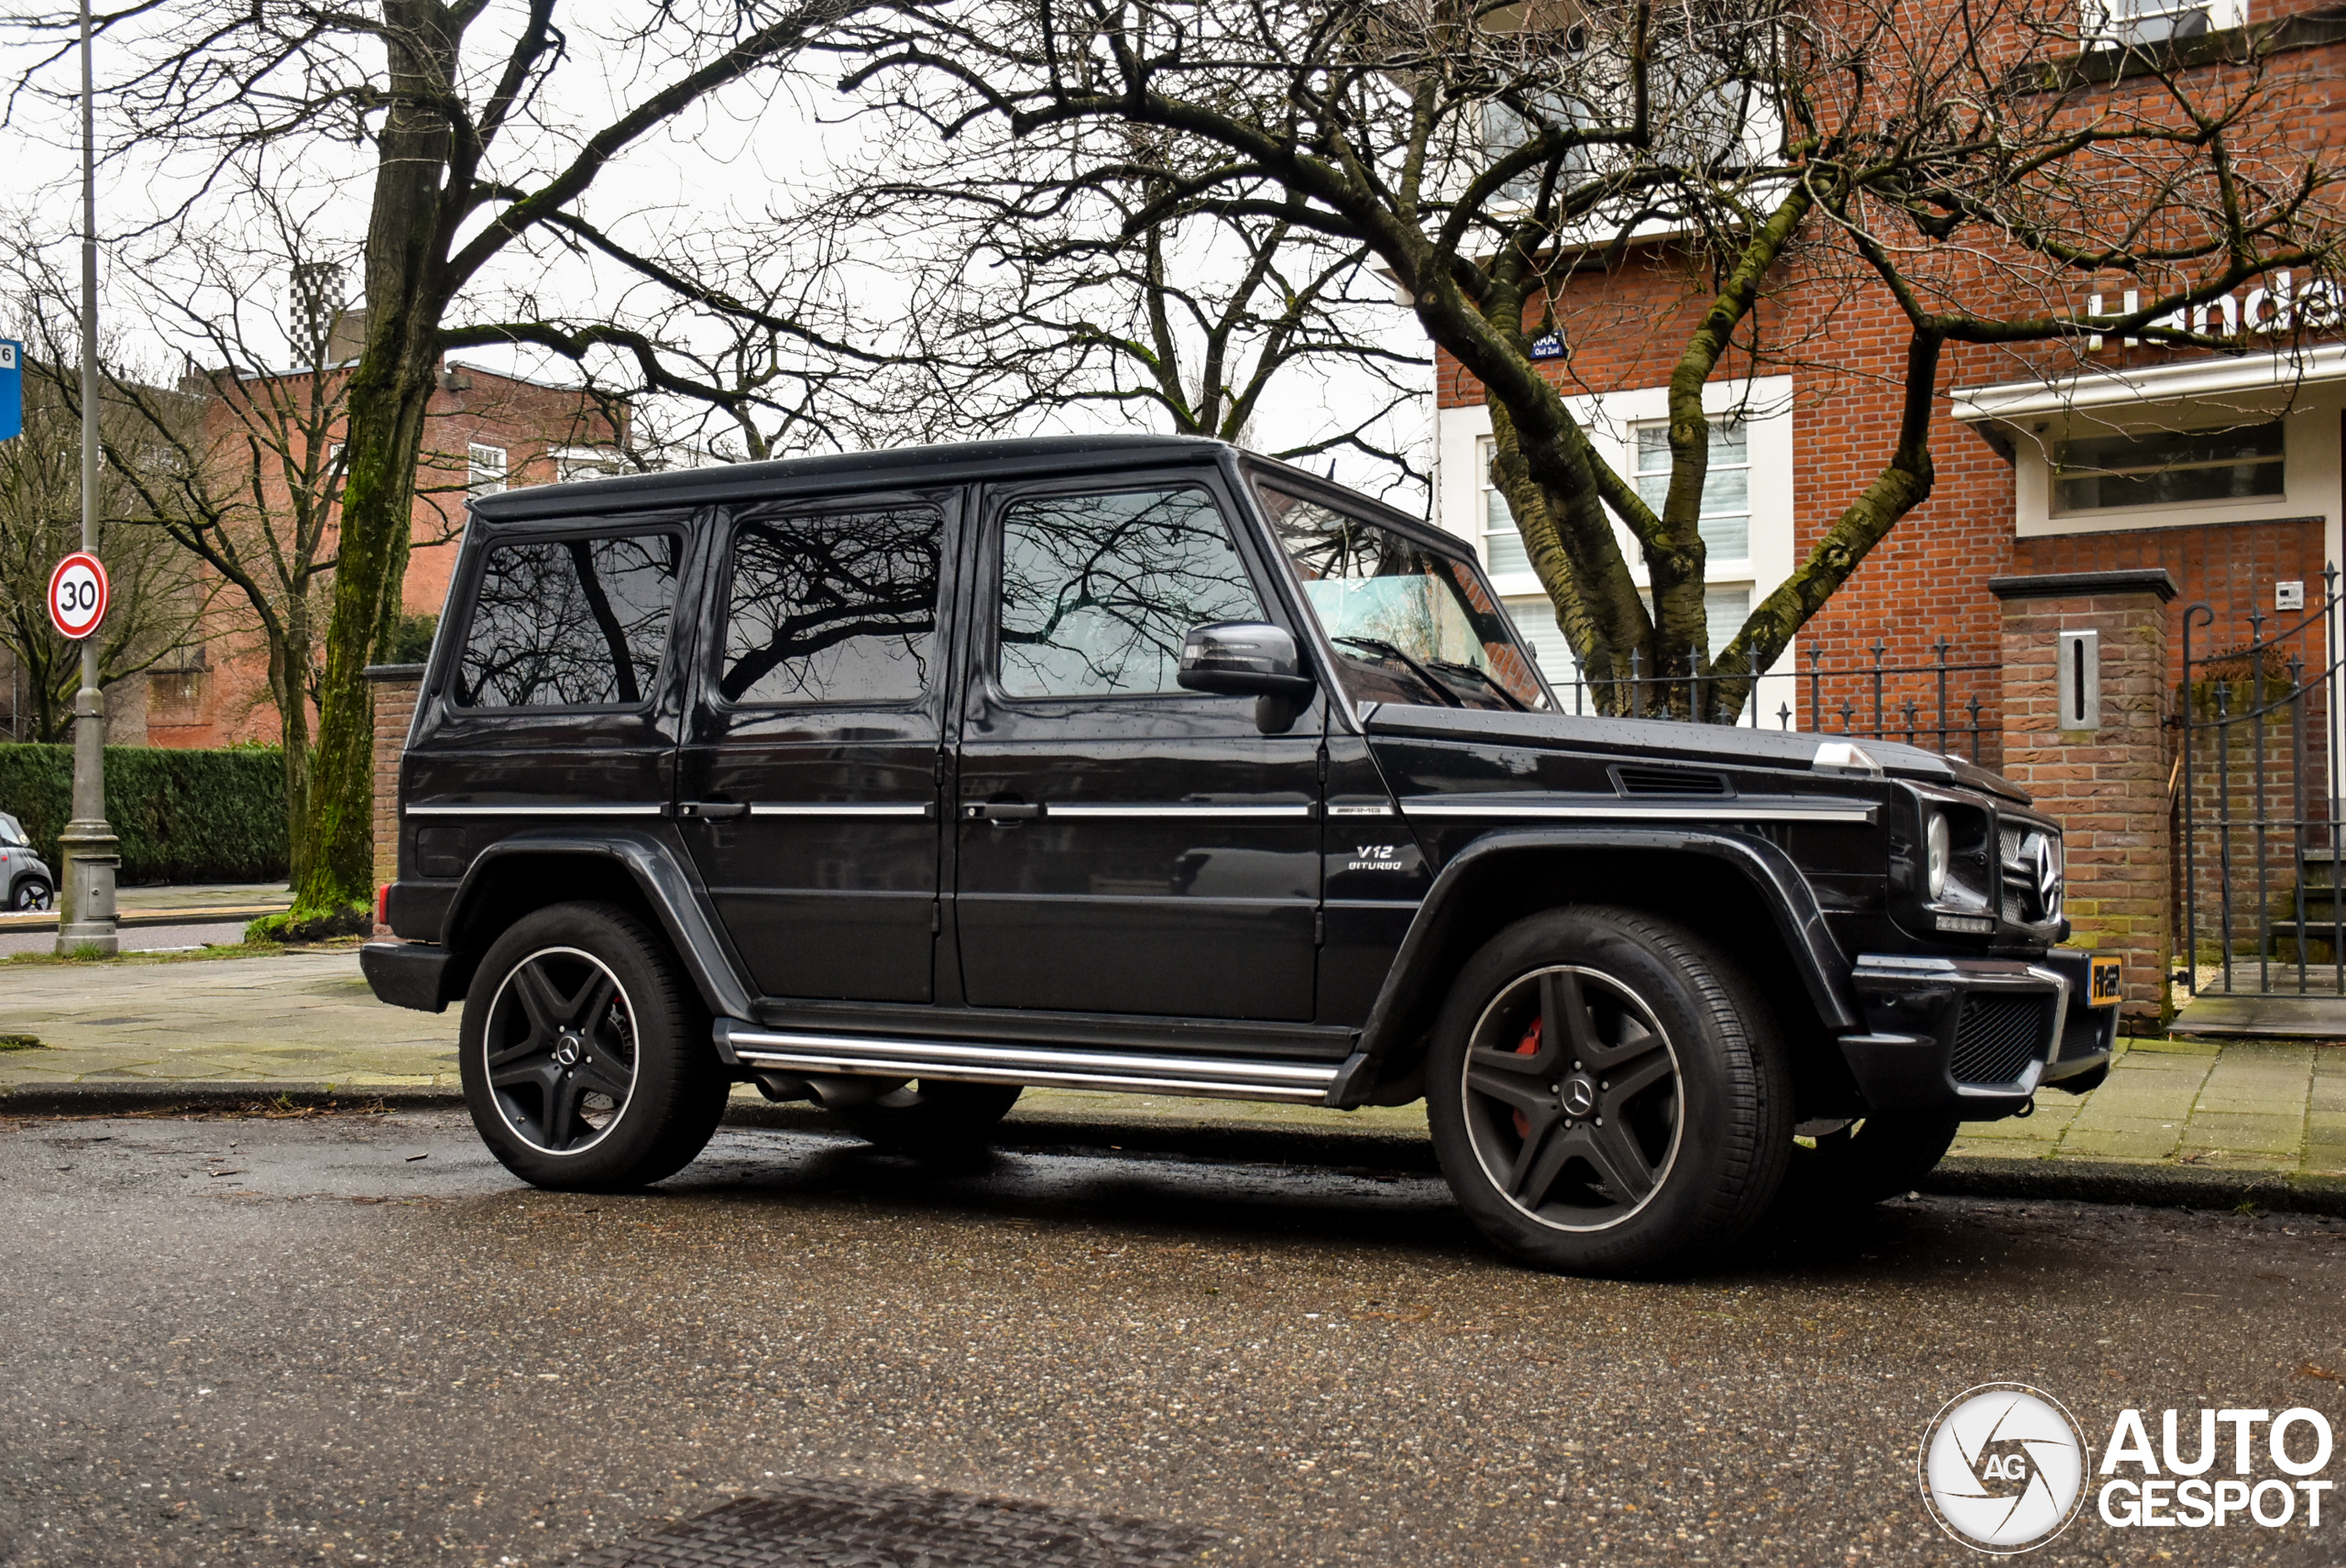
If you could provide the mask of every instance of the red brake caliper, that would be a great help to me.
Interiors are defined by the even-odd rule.
[[[1543,1019],[1536,1014],[1516,1049],[1515,1054],[1521,1056],[1533,1056],[1539,1053]],[[1518,1109],[1512,1113],[1515,1126],[1519,1137],[1529,1137],[1531,1124],[1526,1113]]]

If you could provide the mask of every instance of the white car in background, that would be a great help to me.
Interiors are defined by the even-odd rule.
[[[0,810],[0,909],[10,911],[47,910],[53,907],[56,883],[54,873],[32,846],[17,817]]]

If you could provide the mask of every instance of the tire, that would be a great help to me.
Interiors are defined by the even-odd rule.
[[[939,1080],[914,1080],[861,1105],[839,1107],[831,1113],[851,1132],[883,1149],[921,1157],[938,1157],[968,1153],[989,1143],[994,1128],[1014,1106],[1023,1091],[1020,1085]]]
[[[1913,1190],[1944,1157],[1959,1133],[1960,1119],[1952,1113],[1906,1113],[1869,1116],[1822,1133],[1792,1149],[1781,1205],[1793,1218],[1811,1212],[1859,1209]]]
[[[9,908],[21,911],[47,910],[53,905],[55,890],[48,881],[37,875],[20,879],[10,892]]]
[[[711,1041],[708,1018],[659,935],[627,910],[607,904],[568,903],[536,910],[511,926],[486,952],[466,998],[460,1030],[460,1069],[466,1102],[477,1129],[495,1157],[517,1177],[538,1187],[576,1190],[626,1190],[655,1182],[682,1169],[704,1148],[720,1119],[730,1087]]]
[[[1792,1144],[1792,1078],[1774,1021],[1755,986],[1704,939],[1672,922],[1634,910],[1592,908],[1543,913],[1513,925],[1488,942],[1462,970],[1437,1024],[1426,1078],[1429,1119],[1439,1159],[1456,1199],[1484,1236],[1510,1255],[1537,1267],[1571,1273],[1639,1274],[1680,1268],[1716,1255],[1760,1221],[1778,1191]]]

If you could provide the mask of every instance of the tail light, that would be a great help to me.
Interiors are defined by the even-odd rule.
[[[384,883],[378,887],[375,910],[375,922],[379,927],[389,927],[388,904],[391,884]]]

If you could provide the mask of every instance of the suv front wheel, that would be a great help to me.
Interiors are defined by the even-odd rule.
[[[627,910],[610,905],[575,903],[541,908],[516,922],[488,950],[467,992],[460,1029],[460,1070],[467,1105],[477,1128],[495,1157],[522,1180],[545,1188],[608,1190],[652,1183],[684,1168],[704,1148],[720,1119],[730,1087],[714,1051],[706,1017],[660,937]]]
[[[1628,1273],[1679,1266],[1726,1247],[1761,1217],[1781,1183],[1792,1141],[1792,1078],[1769,1012],[1753,986],[1701,938],[1666,920],[1626,908],[1546,912],[1517,923],[1488,942],[1460,974],[1437,1026],[1427,1078],[1428,1115],[1441,1164],[1459,1202],[1486,1238],[1528,1264],[1567,1272]]]

